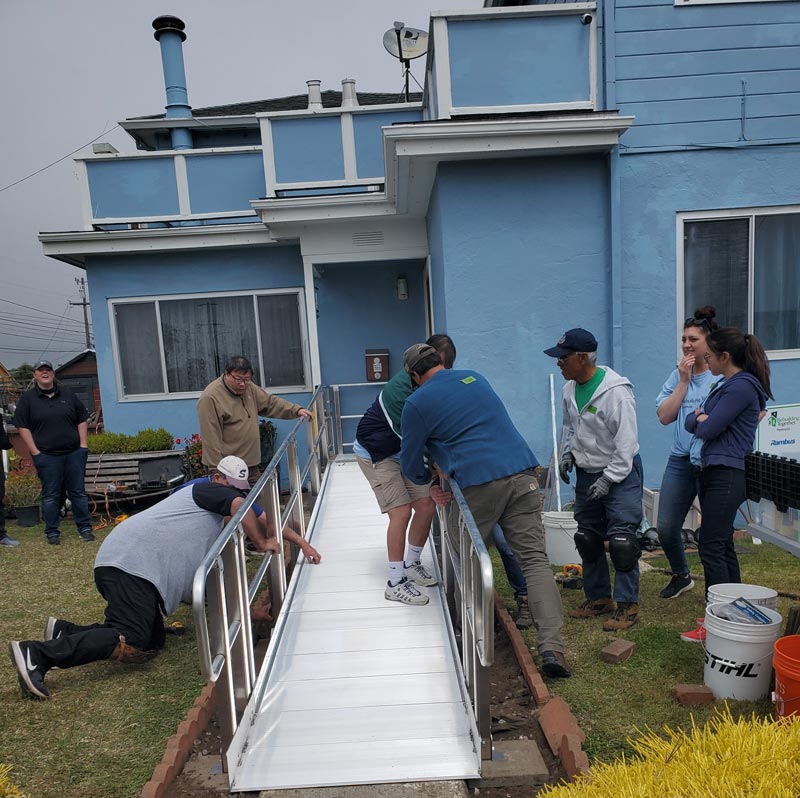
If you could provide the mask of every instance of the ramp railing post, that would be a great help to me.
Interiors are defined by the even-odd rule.
[[[491,719],[489,669],[494,659],[494,594],[492,564],[487,549],[462,493],[454,479],[448,483],[453,498],[448,505],[437,509],[441,533],[444,589],[448,609],[459,646],[460,659],[469,703],[472,710],[482,760],[492,759]]]
[[[340,386],[337,385],[332,386],[333,392],[334,419],[336,430],[336,451],[337,455],[343,454],[343,436],[341,410],[340,397]]]

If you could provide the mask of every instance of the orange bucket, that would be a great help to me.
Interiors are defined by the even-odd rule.
[[[777,717],[787,717],[800,715],[800,635],[790,635],[778,639],[774,645],[773,665],[775,672],[775,689],[773,696]]]

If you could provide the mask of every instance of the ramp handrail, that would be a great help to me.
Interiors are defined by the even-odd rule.
[[[329,386],[332,392],[333,412],[335,420],[335,428],[336,454],[341,455],[344,451],[344,447],[353,448],[353,441],[347,442],[343,441],[343,433],[342,420],[349,420],[360,419],[364,413],[342,415],[341,410],[341,401],[340,396],[342,388],[356,388],[377,386],[379,387],[385,385],[386,381],[377,381],[375,382],[367,382],[340,384],[333,384]]]
[[[332,454],[332,430],[326,388],[319,387],[307,406],[313,415],[309,421],[298,420],[275,453],[264,472],[239,509],[223,529],[196,572],[193,583],[193,608],[201,670],[206,680],[220,682],[217,689],[217,705],[223,749],[229,745],[241,719],[256,680],[256,661],[250,610],[266,574],[274,613],[279,613],[287,590],[283,529],[291,523],[302,537],[306,536],[305,512],[302,499],[302,489],[307,480],[312,496],[319,493],[322,475]],[[245,535],[241,521],[257,500],[263,507],[280,545],[278,554],[265,556],[252,579],[248,581],[245,554]],[[288,464],[290,493],[281,511],[278,467],[285,456]],[[307,458],[301,470],[298,454],[298,440],[306,427]]]
[[[460,656],[468,698],[467,703],[471,706],[480,739],[481,759],[492,759],[491,719],[489,669],[494,660],[494,601],[493,568],[489,553],[461,490],[456,481],[452,478],[442,486],[453,495],[448,505],[436,507],[441,534],[440,544],[444,593],[453,626],[460,634]]]

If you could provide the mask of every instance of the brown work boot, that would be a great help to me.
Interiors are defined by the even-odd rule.
[[[606,621],[603,625],[603,630],[609,632],[621,631],[629,629],[638,623],[639,617],[639,607],[638,603],[628,602],[618,602],[617,608],[611,618]]]
[[[518,611],[516,620],[515,622],[518,629],[529,629],[533,624],[532,618],[530,612],[528,599],[528,595],[524,595],[517,597],[516,602],[518,607]]]
[[[577,608],[570,612],[570,617],[582,619],[592,618],[611,613],[615,611],[615,604],[610,597],[596,599],[587,599]]]

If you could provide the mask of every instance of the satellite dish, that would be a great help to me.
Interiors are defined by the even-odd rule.
[[[402,26],[392,28],[386,31],[383,37],[383,44],[386,50],[393,56],[403,61],[411,60],[425,55],[428,48],[428,35],[425,31]]]

